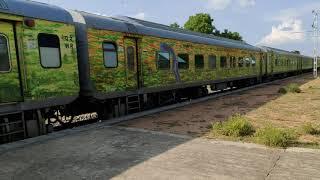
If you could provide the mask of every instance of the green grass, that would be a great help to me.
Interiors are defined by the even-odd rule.
[[[299,85],[295,83],[291,83],[284,87],[281,87],[278,92],[282,94],[293,93],[300,93],[303,91],[301,90]]]
[[[292,144],[295,143],[298,137],[296,133],[292,130],[288,129],[282,129],[274,127],[270,125],[266,127],[258,130],[255,134],[255,139],[257,142],[258,143],[273,147],[287,147]]]
[[[306,134],[315,135],[320,135],[320,127],[315,125],[311,123],[306,123],[304,124],[303,124],[301,128],[302,132],[302,133]]]
[[[253,134],[254,134],[255,130],[252,124],[243,116],[239,115],[236,115],[231,117],[225,122],[220,122],[213,124],[212,129],[213,132],[221,135],[235,137],[240,137],[249,136]]]

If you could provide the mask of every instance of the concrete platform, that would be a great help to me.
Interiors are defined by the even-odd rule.
[[[204,139],[193,139],[189,137],[127,128],[93,125],[69,130],[37,138],[0,146],[0,179],[30,180],[45,179],[82,179],[153,179],[320,179],[320,151],[315,150],[295,149],[282,150],[278,149],[271,149],[258,145],[208,140]]]

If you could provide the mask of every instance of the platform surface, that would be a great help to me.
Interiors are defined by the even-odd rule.
[[[210,140],[142,130],[137,129],[118,127],[98,126],[94,125],[73,130],[68,130],[49,135],[10,144],[0,146],[0,179],[30,180],[41,179],[75,179],[79,180],[92,179],[320,179],[320,151],[303,149],[273,149],[258,145]]]

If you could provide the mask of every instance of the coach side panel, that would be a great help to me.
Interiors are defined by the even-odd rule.
[[[261,59],[260,52],[251,52],[244,50],[231,49],[198,44],[170,39],[166,39],[155,37],[134,35],[138,40],[138,50],[141,69],[141,80],[143,88],[162,87],[178,83],[174,69],[173,53],[175,54],[179,63],[179,75],[181,80],[179,83],[200,83],[204,81],[228,79],[229,78],[243,78],[249,76],[255,77],[260,75],[260,67]],[[131,80],[128,76],[125,57],[124,46],[124,38],[132,35],[114,31],[90,29],[88,30],[89,50],[90,76],[96,91],[100,93],[117,93],[127,91],[131,84]],[[107,53],[112,54],[116,57],[115,66],[109,66],[104,61]],[[164,44],[168,47],[172,48],[173,52],[165,52],[162,48]],[[104,49],[104,47],[111,47],[111,49]]]
[[[232,49],[207,45],[198,44],[168,39],[164,39],[155,37],[144,37],[142,41],[143,76],[144,86],[147,87],[156,87],[173,84],[177,83],[173,71],[173,54],[167,55],[169,52],[160,51],[160,46],[164,43],[172,47],[179,63],[179,72],[182,83],[195,83],[204,81],[228,79],[229,78],[243,78],[251,76],[260,76],[260,67],[261,59],[260,52],[253,52],[237,49]],[[166,66],[161,65],[165,60],[169,62]],[[187,61],[187,63],[180,63]]]
[[[96,91],[102,93],[109,93],[114,92],[125,91],[127,84],[125,60],[124,51],[124,35],[123,33],[104,30],[88,29],[89,56],[90,72],[90,78]],[[116,63],[110,66],[104,62],[104,55],[107,55],[109,53],[116,54],[115,58]],[[107,48],[105,52],[103,46],[110,46],[110,52]],[[112,52],[112,47],[116,50]]]
[[[78,73],[77,54],[76,47],[75,30],[74,26],[62,23],[46,21],[44,20],[34,20],[35,26],[31,27],[24,25],[20,28],[19,36],[22,41],[23,58],[22,63],[23,78],[25,97],[26,100],[38,100],[50,98],[56,98],[68,96],[77,96],[79,92],[79,82]]]

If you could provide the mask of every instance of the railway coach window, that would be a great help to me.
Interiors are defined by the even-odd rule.
[[[127,48],[127,66],[130,71],[134,71],[135,69],[135,54],[134,50],[135,51],[134,47],[130,46],[128,47]]]
[[[232,56],[230,58],[230,67],[232,68],[236,68],[237,65],[235,64],[237,64],[236,59],[236,57]]]
[[[244,61],[245,61],[245,63],[246,67],[250,67],[251,63],[251,59],[248,57],[246,57]]]
[[[163,70],[170,69],[170,53],[166,52],[158,52],[157,55],[157,65],[158,69]]]
[[[10,59],[9,52],[8,41],[6,37],[2,35],[0,35],[0,72],[6,72],[10,71]]]
[[[38,36],[38,42],[40,54],[40,60],[42,67],[47,68],[58,68],[61,66],[60,47],[60,41],[58,35],[40,33]]]
[[[227,68],[227,57],[223,56],[221,56],[220,59],[220,67],[223,68]]]
[[[195,55],[195,68],[200,69],[204,68],[204,56],[202,55]]]
[[[280,66],[280,62],[278,58],[276,56],[275,62],[275,66]]]
[[[238,67],[243,67],[244,66],[244,62],[243,57],[239,57],[238,60]]]
[[[253,55],[251,58],[251,63],[252,67],[255,67],[256,65],[256,59]]]
[[[104,66],[107,68],[116,68],[118,66],[117,51],[116,45],[112,43],[106,42],[104,43],[103,44],[103,50],[104,62]]]
[[[210,55],[208,59],[209,61],[209,68],[212,69],[216,69],[216,56],[214,55]]]
[[[189,55],[187,54],[178,54],[178,65],[179,69],[189,69]]]

